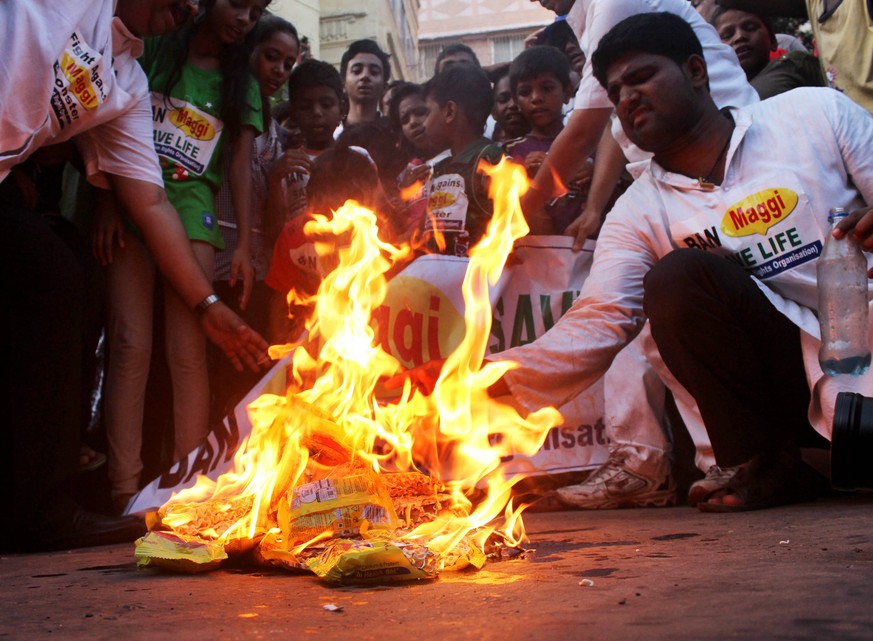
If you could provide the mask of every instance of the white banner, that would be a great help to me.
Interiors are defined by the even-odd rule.
[[[589,240],[581,252],[572,252],[572,238],[560,236],[522,238],[517,242],[508,267],[490,292],[493,320],[488,347],[488,354],[496,354],[510,347],[532,342],[550,328],[569,309],[589,271],[595,243]],[[467,267],[467,259],[452,256],[426,255],[415,260],[389,282],[385,301],[373,314],[378,343],[408,368],[433,360],[444,358],[458,346],[465,332],[461,287]],[[233,455],[241,441],[252,430],[246,407],[263,393],[284,394],[289,356],[274,366],[202,445],[145,487],[132,501],[127,511],[132,512],[160,506],[175,492],[193,485],[199,473],[214,479],[231,468]],[[603,419],[603,384],[598,382],[579,397],[559,408],[565,424],[552,429],[540,451],[532,457],[518,455],[505,459],[505,472],[533,475],[583,470],[595,467],[607,459],[608,451]]]

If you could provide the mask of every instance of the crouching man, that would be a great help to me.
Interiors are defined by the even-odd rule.
[[[816,260],[828,231],[827,212],[838,205],[856,213],[846,219],[837,235],[854,234],[868,250],[873,248],[873,215],[867,205],[873,202],[873,117],[842,94],[826,88],[801,88],[748,107],[718,109],[709,94],[707,68],[698,39],[686,21],[670,13],[647,13],[622,20],[601,41],[592,59],[595,77],[605,87],[629,140],[654,155],[647,169],[614,206],[599,237],[591,273],[571,310],[541,339],[498,355],[519,364],[494,386],[494,394],[510,393],[529,409],[559,405],[597,380],[648,319],[655,342],[669,370],[697,402],[719,467],[734,469],[721,486],[696,499],[702,511],[734,511],[756,509],[812,499],[825,481],[801,461],[800,447],[827,447],[834,396],[821,399],[822,375],[814,359],[818,346]]]

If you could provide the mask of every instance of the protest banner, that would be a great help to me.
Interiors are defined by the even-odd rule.
[[[532,342],[548,330],[572,305],[589,271],[595,243],[589,240],[581,252],[572,252],[572,238],[559,236],[521,238],[516,244],[510,263],[489,293],[493,317],[488,344],[488,355],[495,355],[508,348]],[[465,332],[462,287],[468,260],[454,256],[426,255],[418,258],[390,280],[385,300],[373,313],[377,343],[406,367],[414,367],[429,361],[444,358],[458,346]],[[199,473],[214,479],[231,468],[234,451],[251,430],[247,406],[264,393],[283,394],[286,386],[286,372],[291,355],[285,355],[262,379],[209,436],[205,443],[151,482],[131,500],[127,513],[161,506],[173,493],[193,485]],[[507,474],[539,475],[584,470],[599,466],[609,455],[604,431],[602,382],[598,382],[578,397],[558,408],[565,422],[550,431],[541,450],[531,457],[518,454],[504,459],[504,469]]]

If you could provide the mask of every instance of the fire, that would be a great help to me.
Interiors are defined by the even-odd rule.
[[[331,216],[315,216],[305,230],[325,240],[319,252],[336,256],[337,267],[325,277],[317,295],[308,300],[288,299],[314,305],[314,312],[307,322],[307,341],[283,348],[293,353],[289,386],[284,395],[264,395],[249,407],[253,430],[234,455],[234,470],[214,482],[201,476],[196,486],[173,497],[161,510],[162,525],[181,537],[221,543],[229,549],[257,548],[264,559],[329,575],[337,558],[358,549],[357,539],[386,550],[401,549],[429,572],[476,562],[498,516],[504,514],[503,537],[513,545],[525,537],[520,508],[513,508],[509,495],[518,478],[503,478],[500,458],[515,453],[533,454],[540,448],[550,428],[562,420],[553,407],[523,417],[510,405],[488,396],[488,390],[513,364],[484,362],[491,321],[489,286],[497,282],[515,240],[529,233],[518,200],[528,185],[523,168],[506,161],[494,167],[485,166],[495,211],[485,238],[472,250],[463,287],[466,335],[443,365],[431,395],[406,382],[399,396],[389,397],[382,383],[403,369],[397,360],[377,345],[370,315],[383,301],[387,290],[386,272],[410,255],[410,248],[394,246],[379,239],[376,215],[350,200]],[[387,485],[430,483],[436,507],[433,519],[409,528],[409,515],[391,502]],[[403,472],[424,472],[428,478]]]

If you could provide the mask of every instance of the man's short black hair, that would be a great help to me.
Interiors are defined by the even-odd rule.
[[[336,93],[338,101],[342,102],[343,92],[342,82],[339,74],[333,66],[328,63],[310,58],[294,68],[288,81],[289,103],[293,109],[301,91],[306,88],[322,86],[329,88]]]
[[[345,80],[348,65],[350,60],[359,54],[372,54],[378,57],[382,64],[383,70],[383,74],[386,84],[390,78],[391,70],[389,58],[389,54],[382,50],[375,40],[365,39],[353,42],[343,54],[341,58],[340,69],[341,79]]]
[[[537,46],[526,49],[515,58],[510,66],[509,71],[510,84],[512,93],[516,94],[517,86],[520,81],[528,81],[545,74],[552,74],[561,84],[564,89],[568,88],[571,84],[569,63],[564,53],[555,47],[547,46]]]
[[[604,35],[592,57],[593,74],[600,83],[606,88],[606,74],[609,66],[629,53],[649,53],[669,58],[681,66],[692,55],[696,54],[702,57],[703,53],[701,44],[689,23],[677,15],[667,12],[655,12],[634,15],[623,20],[617,24]]]
[[[480,131],[484,130],[485,124],[493,105],[493,92],[491,84],[485,72],[480,67],[462,66],[453,66],[430,79],[424,86],[424,94],[426,98],[430,98],[441,107],[449,101],[455,102],[473,127]]]
[[[440,65],[443,59],[448,56],[459,53],[468,54],[478,67],[481,65],[474,51],[468,45],[461,43],[452,43],[443,47],[438,55],[434,68],[434,74],[439,73]]]

